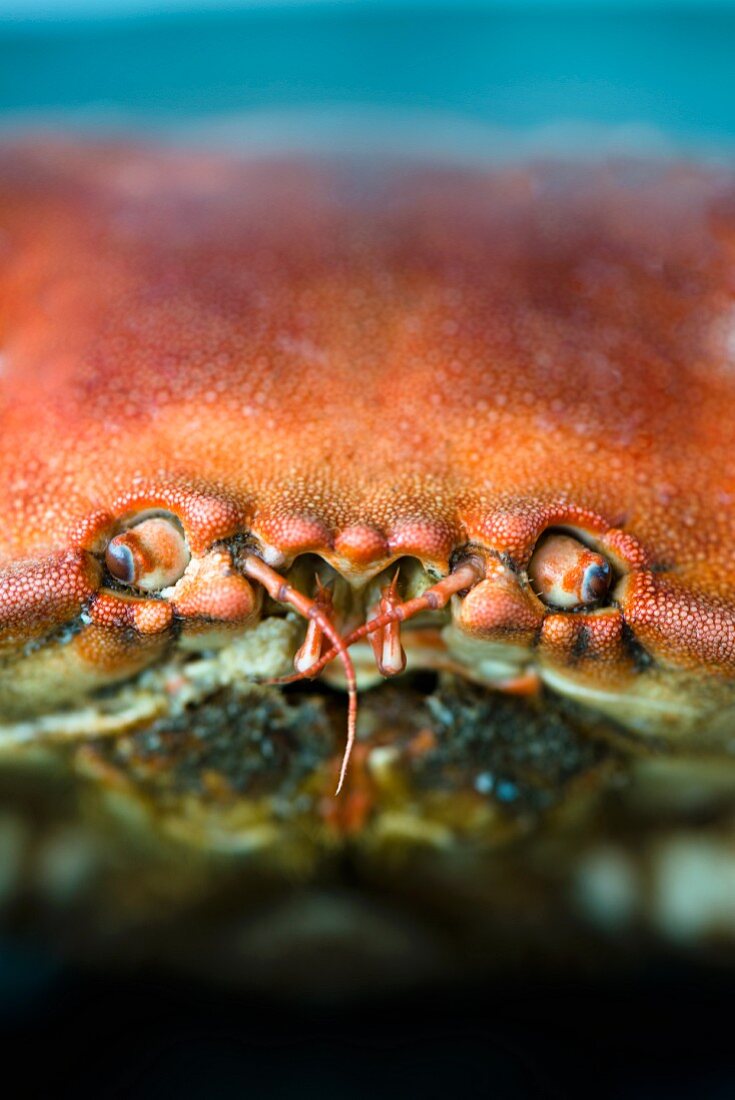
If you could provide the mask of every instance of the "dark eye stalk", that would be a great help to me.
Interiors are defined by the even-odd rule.
[[[174,584],[183,574],[190,560],[190,553],[182,531],[174,521],[163,517],[151,517],[117,535],[108,544],[105,554],[105,563],[111,575],[121,583],[146,591],[156,591]]]
[[[573,610],[597,604],[607,596],[612,580],[612,570],[610,564],[602,555],[591,550],[575,538],[559,533],[554,533],[544,537],[539,543],[529,564],[528,575],[534,590],[542,601],[549,606],[564,610]]]

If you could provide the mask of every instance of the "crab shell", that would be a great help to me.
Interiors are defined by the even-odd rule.
[[[694,747],[727,742],[735,696],[735,182],[725,170],[666,163],[536,164],[504,169],[237,157],[48,141],[9,145],[0,154],[0,705],[8,718],[51,709],[134,675],[182,645],[255,631],[267,611],[262,595],[238,567],[243,546],[285,574],[307,553],[325,561],[358,599],[400,559],[417,561],[428,585],[469,553],[482,563],[482,580],[454,598],[441,643],[455,670],[496,685],[532,669],[550,687],[608,713],[645,737],[663,737]],[[608,602],[590,609],[562,611],[543,605],[528,580],[528,567],[539,539],[552,528],[571,533],[611,563],[615,577]],[[119,588],[104,569],[104,550],[113,536],[149,514],[176,517],[186,540],[189,563],[180,581],[156,594]]]

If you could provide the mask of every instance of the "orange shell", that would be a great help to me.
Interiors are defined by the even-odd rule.
[[[122,519],[152,507],[177,513],[194,555],[239,532],[251,533],[276,566],[310,550],[355,578],[376,573],[397,557],[411,554],[444,574],[456,549],[472,542],[522,575],[539,535],[551,525],[583,530],[626,573],[617,601],[627,628],[663,665],[735,677],[735,179],[729,172],[680,164],[541,164],[494,170],[269,159],[258,161],[139,148],[47,143],[7,146],[0,154],[0,570],[0,635],[12,646],[20,591],[27,618],[53,629],[75,609],[98,583],[93,560]],[[566,629],[542,628],[525,596],[517,628],[563,647]]]

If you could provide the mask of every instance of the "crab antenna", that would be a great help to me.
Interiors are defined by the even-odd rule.
[[[305,639],[294,658],[294,665],[297,672],[304,672],[308,675],[309,668],[321,657],[323,645],[323,631],[317,618],[310,618]],[[323,585],[317,573],[315,577],[314,603],[323,610],[326,616],[330,616],[333,609],[333,602],[331,589]]]
[[[406,656],[400,640],[400,622],[394,621],[373,632],[369,636],[377,666],[381,674],[386,677],[395,675],[404,671],[406,664]],[[390,583],[382,589],[380,599],[372,609],[371,619],[377,617],[381,614],[392,609],[401,602],[397,587],[400,570],[398,566]]]
[[[396,603],[393,607],[377,616],[368,620],[341,640],[347,648],[364,637],[394,622],[403,622],[424,610],[439,610],[445,607],[453,595],[474,586],[484,576],[484,569],[480,561],[475,559],[469,559],[464,561],[451,573],[416,597],[402,603]],[[294,682],[305,677],[314,677],[338,655],[340,649],[335,645],[324,654],[312,666],[297,674],[271,681],[280,684]]]
[[[453,595],[473,586],[482,576],[484,571],[479,561],[469,560],[464,562],[454,571],[418,596],[404,602],[395,604],[379,615],[367,621],[350,633],[344,643],[349,646],[364,637],[393,622],[404,622],[422,611],[429,610],[439,610],[445,607]]]
[[[357,712],[357,688],[354,667],[345,642],[317,601],[301,593],[257,556],[250,554],[243,559],[241,567],[245,574],[260,583],[274,600],[291,606],[308,620],[315,621],[332,644],[332,658],[339,656],[343,665],[348,688],[348,721],[347,740],[342,760],[336,793],[340,794],[355,739]],[[295,676],[278,682],[301,679],[304,673],[300,673]],[[308,675],[313,675],[309,668]]]

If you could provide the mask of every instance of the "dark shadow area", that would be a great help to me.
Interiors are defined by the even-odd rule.
[[[647,971],[634,983],[499,982],[469,990],[436,988],[417,996],[372,999],[358,1004],[287,1004],[220,994],[216,990],[160,980],[113,981],[74,974],[49,974],[46,989],[5,1004],[1,1052],[4,1079],[22,1081],[29,1094],[55,1093],[80,1097],[290,1097],[343,1095],[348,1097],[451,1096],[462,1090],[498,1097],[564,1097],[576,1094],[605,1098],[725,1098],[735,1093],[731,1024],[734,983],[715,972],[671,967]]]

